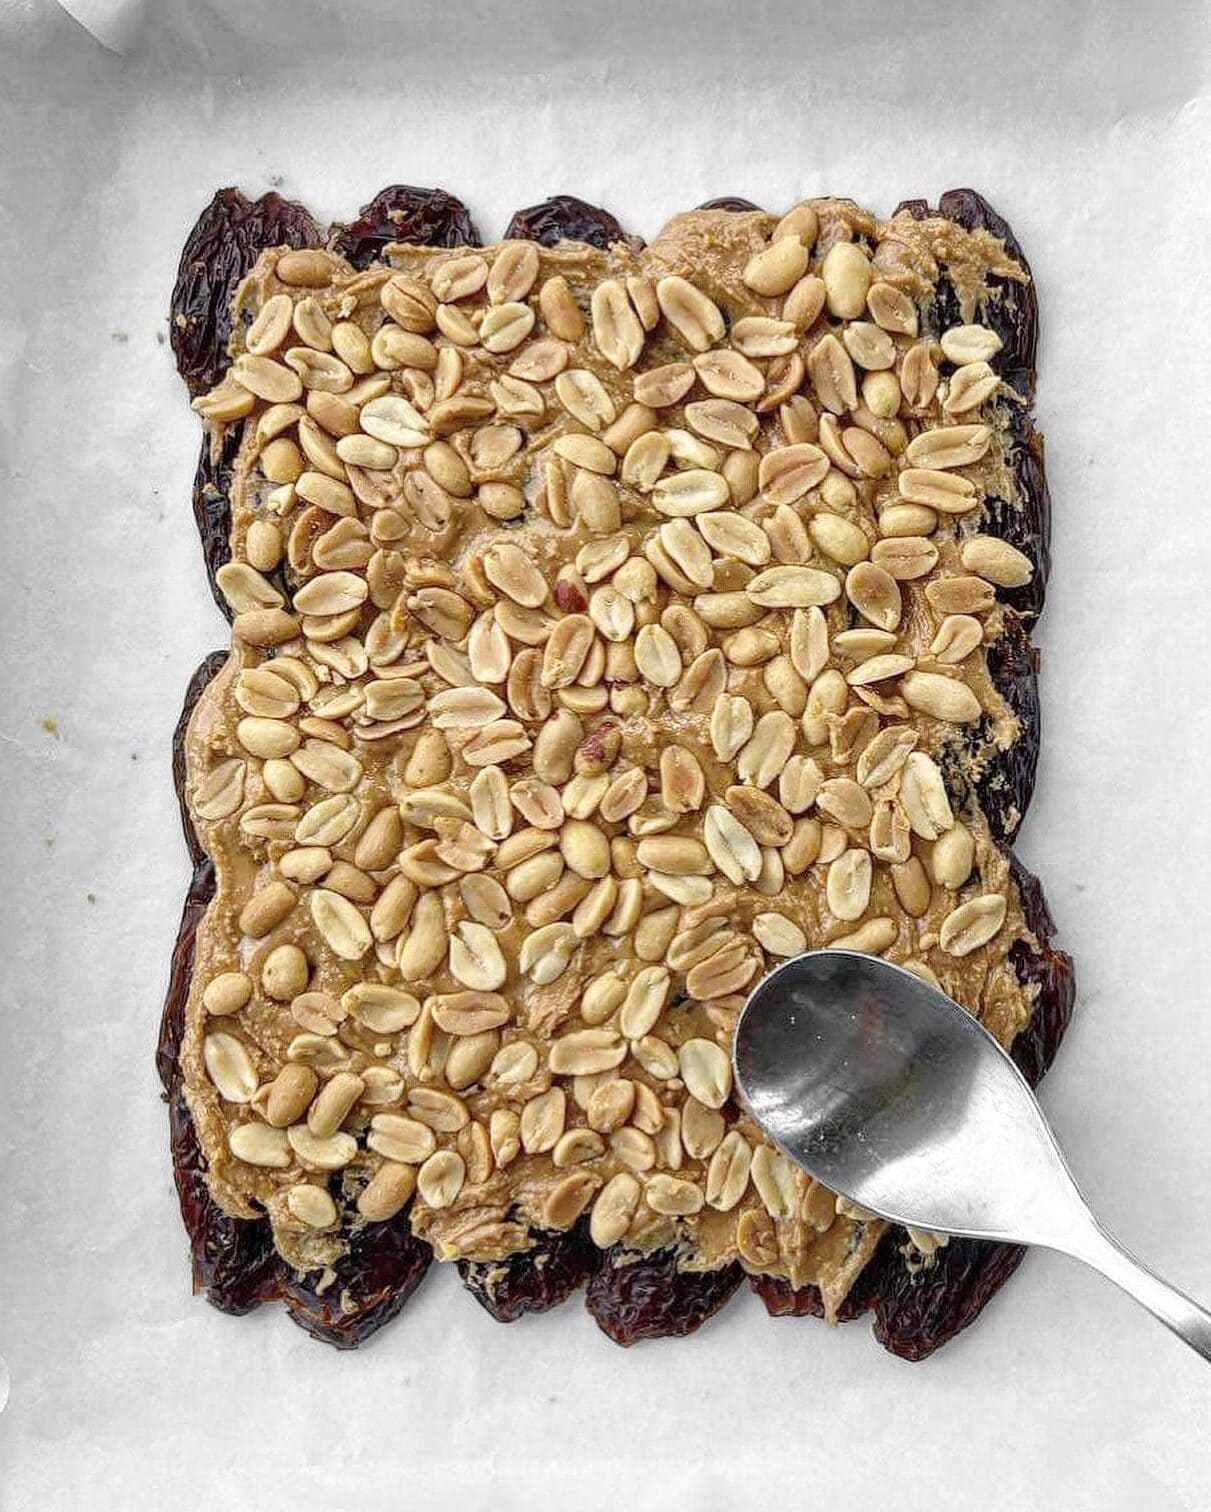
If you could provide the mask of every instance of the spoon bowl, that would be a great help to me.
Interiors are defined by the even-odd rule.
[[[733,1051],[736,1084],[752,1115],[784,1152],[822,1184],[879,1217],[909,1227],[951,1235],[1046,1246],[1083,1259],[1128,1290],[1211,1360],[1211,1315],[1144,1268],[1110,1239],[1086,1206],[1034,1093],[1005,1050],[979,1022],[938,988],[882,958],[845,950],[820,950],[786,961],[757,986],[738,1020]]]

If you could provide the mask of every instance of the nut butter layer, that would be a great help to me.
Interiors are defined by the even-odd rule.
[[[989,652],[1013,622],[1002,598],[1034,575],[1029,555],[982,527],[989,497],[1015,497],[997,332],[974,318],[985,286],[1027,276],[990,233],[905,215],[881,225],[844,202],[824,201],[775,217],[715,211],[680,218],[647,250],[508,242],[483,253],[395,247],[360,270],[329,252],[266,253],[239,291],[231,374],[198,403],[218,447],[238,435],[230,489],[232,559],[218,579],[236,617],[232,659],[201,700],[189,731],[191,810],[216,868],[217,891],[201,929],[181,1065],[214,1197],[234,1217],[267,1220],[293,1272],[339,1268],[362,1228],[405,1214],[441,1258],[459,1258],[481,1292],[576,1231],[604,1256],[589,1293],[622,1313],[663,1268],[700,1281],[701,1318],[723,1302],[743,1268],[818,1292],[835,1317],[884,1230],[794,1173],[733,1102],[726,1050],[746,989],[777,957],[838,940],[885,953],[938,980],[1008,1042],[1030,1020],[1038,984],[1019,977],[1012,952],[1037,946],[1012,871],[974,794],[980,771],[1021,739],[1021,719],[990,674]],[[930,329],[931,298],[943,271],[960,303],[958,324]],[[947,791],[956,752],[966,753],[967,792]]]

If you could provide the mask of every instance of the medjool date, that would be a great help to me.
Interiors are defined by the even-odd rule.
[[[1012,1044],[1011,1056],[1032,1086],[1037,1086],[1053,1061],[1071,1020],[1075,1004],[1075,973],[1071,957],[1051,945],[1055,927],[1039,880],[1014,855],[1011,859],[1013,874],[1019,890],[1026,923],[1039,942],[1039,950],[1034,950],[1024,941],[1016,942],[1009,952],[1020,982],[1037,985],[1039,989],[1031,1019]]]
[[[584,1285],[596,1268],[599,1256],[588,1235],[587,1223],[583,1221],[567,1232],[535,1234],[535,1247],[497,1262],[458,1261],[458,1268],[463,1284],[498,1322],[513,1322],[525,1313],[546,1311],[560,1304]]]
[[[379,257],[384,247],[393,242],[440,247],[481,246],[480,236],[467,208],[460,200],[441,189],[394,185],[383,189],[362,209],[358,218],[347,225],[335,227],[331,243],[332,250],[345,257],[353,266],[362,269]]]
[[[319,228],[306,209],[271,192],[251,202],[235,187],[219,190],[192,228],[182,253],[171,299],[170,339],[178,370],[193,395],[203,394],[219,382],[228,365],[228,343],[231,335],[232,297],[237,286],[265,249],[280,246],[299,248],[319,245],[322,239]]]
[[[162,1013],[156,1055],[157,1073],[166,1094],[174,1093],[180,1080],[179,1053],[185,1025],[185,1006],[190,987],[197,928],[214,893],[215,881],[213,863],[205,857],[196,867],[185,902],[171,961],[169,987]]]
[[[185,804],[185,741],[189,719],[200,695],[227,659],[227,652],[215,652],[202,662],[189,682],[172,743],[172,765],[184,833],[195,867],[175,944],[156,1054],[157,1071],[169,1100],[171,1153],[182,1218],[190,1240],[195,1288],[223,1312],[244,1313],[269,1300],[285,1298],[292,1319],[314,1336],[341,1347],[356,1347],[398,1313],[421,1280],[432,1258],[428,1245],[412,1236],[406,1217],[362,1227],[351,1234],[349,1252],[334,1266],[336,1281],[319,1293],[316,1276],[296,1277],[276,1253],[269,1220],[232,1218],[212,1198],[206,1179],[206,1164],[180,1083],[179,1055],[194,961],[196,931],[215,888],[214,866],[200,846]]]
[[[225,432],[216,454],[208,437],[203,440],[192,491],[193,513],[201,541],[207,576],[213,598],[223,614],[230,622],[233,612],[217,583],[217,570],[230,560],[231,505],[230,496],[232,473],[240,439],[240,430],[234,426]]]
[[[422,1280],[433,1258],[430,1246],[413,1236],[406,1211],[386,1222],[364,1225],[348,1232],[348,1250],[328,1272],[310,1272],[300,1277],[283,1265],[281,1294],[292,1320],[314,1338],[343,1349],[357,1348],[398,1314]]]
[[[581,241],[603,250],[618,242],[625,241],[637,246],[636,239],[627,237],[617,219],[605,210],[570,195],[557,195],[539,204],[517,211],[510,221],[505,233],[505,239],[529,239],[550,248],[565,240]]]
[[[1033,395],[1038,333],[1038,306],[1036,285],[1033,280],[1025,284],[991,277],[983,320],[1001,336],[1004,345],[998,356],[998,367],[1010,382],[1024,379],[1029,386],[1021,392]],[[1031,269],[1016,236],[1009,225],[978,192],[965,188],[946,191],[939,200],[937,213],[968,230],[986,230],[1003,242],[1008,253],[1030,276]]]
[[[1051,564],[1050,553],[1051,505],[1043,464],[1043,442],[1026,412],[1015,404],[1010,411],[1008,461],[1013,478],[1015,498],[1011,501],[995,495],[986,499],[979,529],[1004,539],[1024,553],[1035,566],[1034,575],[1028,583],[1018,588],[999,590],[999,599],[1020,614],[1035,618],[1042,611]]]
[[[749,212],[760,211],[760,207],[742,197],[724,196],[707,201],[699,206],[699,210],[710,210],[714,209],[738,212]]]
[[[1041,739],[1041,715],[1037,679],[1037,654],[1019,617],[1011,611],[1006,614],[1003,634],[987,648],[986,657],[990,678],[1020,722],[1020,737],[1006,750],[993,753],[975,783],[980,806],[997,840],[1007,844],[1016,834],[1032,799]]]
[[[224,1313],[244,1314],[277,1295],[284,1267],[275,1249],[268,1219],[246,1220],[232,1218],[221,1209],[210,1194],[206,1176],[206,1165],[182,1088],[177,1088],[169,1102],[173,1165],[183,1222],[190,1240],[194,1291],[204,1291],[209,1302]]]
[[[607,1251],[589,1283],[585,1303],[600,1328],[618,1345],[626,1347],[642,1339],[682,1336],[695,1331],[728,1301],[743,1281],[744,1272],[737,1263],[704,1273],[678,1270],[675,1252],[663,1251],[654,1256],[619,1264],[615,1253]]]
[[[909,1361],[923,1360],[971,1324],[1020,1264],[1025,1254],[1024,1247],[965,1239],[954,1239],[936,1251],[928,1263],[910,1269],[895,1250],[900,1265],[888,1264],[886,1282],[873,1299],[874,1337],[890,1352]],[[907,1236],[898,1230],[888,1239],[902,1243]]]

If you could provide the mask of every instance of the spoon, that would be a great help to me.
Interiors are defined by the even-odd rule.
[[[1206,1359],[1211,1360],[1211,1313],[1155,1275],[1113,1240],[1088,1209],[1030,1086],[1008,1055],[980,1023],[937,988],[884,959],[846,950],[816,950],[786,962],[764,979],[751,995],[738,1021],[733,1052],[736,1083],[753,1117],[790,1158],[829,1189],[890,1222],[943,1234],[1047,1247],[1083,1260],[1125,1290]]]

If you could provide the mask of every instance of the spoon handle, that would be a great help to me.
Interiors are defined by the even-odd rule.
[[[1099,1225],[1088,1230],[1070,1252],[1096,1269],[1129,1294],[1205,1359],[1211,1362],[1211,1313],[1175,1287],[1164,1281],[1128,1252]]]

